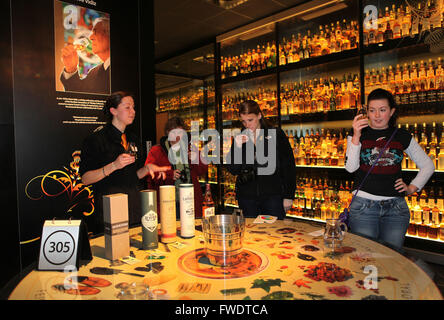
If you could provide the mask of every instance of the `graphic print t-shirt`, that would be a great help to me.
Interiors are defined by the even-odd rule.
[[[394,186],[397,179],[401,178],[401,165],[403,158],[403,151],[408,148],[411,140],[411,134],[402,128],[398,130],[389,145],[384,152],[361,188],[364,191],[374,195],[387,196],[403,196],[403,194],[398,192]],[[392,134],[395,128],[389,128],[381,130],[377,130],[367,127],[362,132],[360,140],[361,144],[360,159],[360,166],[356,174],[354,185],[356,189],[360,184],[367,172],[376,161],[381,151]]]

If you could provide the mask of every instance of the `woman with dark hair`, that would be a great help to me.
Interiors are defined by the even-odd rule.
[[[176,218],[180,218],[179,203],[179,188],[180,184],[193,184],[194,190],[195,217],[202,217],[202,204],[203,200],[202,189],[197,178],[206,174],[208,167],[204,159],[200,157],[197,148],[188,141],[185,143],[188,137],[186,131],[186,126],[183,120],[179,117],[172,117],[166,122],[164,131],[165,135],[160,139],[160,143],[150,149],[144,165],[171,166],[171,170],[165,171],[166,177],[164,180],[155,179],[149,175],[147,178],[148,189],[153,189],[158,191],[161,185],[176,185]],[[176,159],[172,162],[170,161],[169,154]],[[161,203],[158,201],[158,208]],[[181,153],[181,147],[183,152]]]
[[[103,233],[103,225],[102,197],[109,194],[122,193],[128,194],[129,218],[130,225],[139,224],[141,217],[139,194],[139,180],[149,174],[154,176],[154,172],[161,171],[162,176],[169,167],[161,168],[154,165],[144,166],[136,162],[137,144],[137,138],[127,127],[133,123],[135,117],[134,98],[130,93],[120,91],[112,94],[106,101],[103,110],[108,120],[106,125],[97,129],[89,136],[83,142],[79,172],[81,176],[83,185],[93,185],[95,213],[94,226],[88,225],[89,231],[96,233]],[[133,145],[131,152],[128,146]]]
[[[285,218],[286,212],[292,207],[296,185],[296,168],[292,149],[284,132],[279,128],[274,128],[268,125],[257,102],[250,99],[240,104],[239,115],[245,130],[235,137],[227,157],[227,170],[236,177],[235,191],[239,206],[246,217],[254,217],[260,214],[273,215],[281,219]],[[276,168],[266,173],[264,169],[274,162]],[[275,145],[275,150],[268,147]],[[263,156],[259,153],[263,151]]]
[[[376,162],[378,155],[396,129],[396,106],[395,101],[391,93],[382,89],[375,89],[368,95],[367,102],[368,106],[367,115],[358,114],[353,121],[353,135],[348,137],[345,169],[349,172],[355,172],[354,193],[361,184],[368,170],[374,165],[373,169],[358,192],[350,207],[350,228],[352,232],[380,241],[394,249],[401,250],[410,219],[410,212],[404,197],[408,195],[421,190],[433,173],[435,168],[432,161],[409,132],[403,129],[398,129],[380,159]],[[405,183],[402,177],[401,165],[404,152],[414,161],[419,169],[418,174],[409,184]]]

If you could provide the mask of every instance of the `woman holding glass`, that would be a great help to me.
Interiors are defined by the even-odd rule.
[[[391,93],[382,89],[375,89],[368,95],[366,115],[359,112],[352,121],[353,135],[348,137],[345,169],[349,172],[355,172],[354,190],[361,186],[350,207],[350,228],[352,232],[380,241],[395,249],[401,249],[403,245],[410,218],[410,212],[404,197],[422,189],[433,173],[435,168],[432,161],[409,132],[403,129],[396,129],[396,103]],[[414,161],[419,169],[418,173],[410,183],[403,182],[401,166],[404,152]],[[394,132],[394,136],[377,162],[380,152]],[[373,164],[373,169],[362,185],[362,180]]]
[[[83,184],[93,186],[95,208],[94,213],[93,225],[88,224],[89,231],[96,233],[103,233],[102,197],[109,194],[124,193],[128,195],[129,225],[139,224],[141,217],[139,194],[140,180],[149,174],[154,177],[154,172],[160,171],[164,179],[164,172],[171,167],[160,167],[153,165],[144,165],[138,162],[137,136],[127,127],[133,123],[135,116],[134,97],[129,93],[120,91],[112,94],[106,101],[103,109],[108,121],[106,125],[97,129],[89,136],[83,142],[79,172],[81,176]]]
[[[234,138],[230,151],[227,156],[227,170],[232,174],[237,176],[235,190],[239,206],[246,217],[254,217],[260,214],[277,216],[280,220],[285,218],[286,212],[292,207],[296,185],[296,168],[292,149],[284,132],[279,128],[272,128],[265,121],[258,103],[252,100],[248,100],[240,104],[239,115],[245,130]],[[275,170],[267,174],[261,174],[261,170],[268,166],[271,162],[275,162]],[[264,152],[264,156],[268,157],[268,162],[259,161],[261,148]],[[275,151],[267,147],[274,144],[276,146]],[[236,160],[236,154],[241,155],[241,159]],[[253,161],[248,161],[249,157]]]

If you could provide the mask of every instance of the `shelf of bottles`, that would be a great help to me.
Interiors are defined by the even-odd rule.
[[[441,124],[434,122],[430,124],[425,123],[420,124],[416,123],[397,124],[399,128],[405,127],[403,128],[412,134],[412,135],[425,152],[432,160],[435,166],[437,174],[444,172],[444,115],[440,117],[443,121]],[[417,171],[418,169],[415,163],[409,159],[408,155],[404,154],[402,165],[402,168]]]
[[[276,86],[276,75],[271,75],[243,81],[226,84],[222,86],[222,122],[224,127],[232,127],[241,128],[241,124],[237,113],[241,103],[247,100],[255,100],[259,105],[265,118],[273,125],[278,125],[278,112]]]
[[[336,168],[344,168],[345,154],[347,146],[347,139],[348,131],[345,129],[331,129],[317,128],[315,129],[312,128],[304,130],[284,130],[288,136],[289,142],[293,150],[296,167]]]
[[[337,11],[327,15],[319,16],[298,16],[291,18],[279,23],[279,66],[292,65],[301,65],[301,62],[309,61],[318,57],[324,57],[330,55],[335,58],[341,53],[345,53],[348,51],[357,51],[359,44],[359,26],[357,18],[345,19],[343,17],[357,17],[358,6],[358,1],[344,1],[342,10]]]
[[[365,74],[364,79],[366,97],[374,88],[382,88],[388,90],[394,95],[398,108],[400,116],[431,114],[436,114],[443,113],[442,103],[444,102],[444,76],[443,53],[431,53],[427,45],[421,44],[408,47],[391,50],[384,52],[366,55],[364,59]]]
[[[344,208],[348,207],[351,201],[353,185],[353,181],[340,179],[331,179],[325,171],[317,175],[312,173],[308,174],[304,174],[296,177],[297,187],[292,207],[287,213],[288,217],[324,222],[328,219],[332,218],[337,219]],[[432,240],[440,242],[444,242],[444,222],[443,218],[444,210],[444,195],[442,185],[433,182],[431,186],[425,187],[419,194],[415,193],[406,197],[407,204],[411,213],[411,218],[409,227],[405,236]]]
[[[376,3],[373,1],[363,1],[363,6],[364,10],[363,17],[363,45],[370,47],[393,41],[398,39],[403,40],[407,40],[420,36],[424,36],[442,27],[443,21],[443,9],[441,0],[427,0],[423,1],[380,1]]]
[[[295,15],[288,19],[247,32],[220,42],[220,90],[222,97],[222,128],[226,130],[243,128],[236,113],[240,102],[250,98],[262,103],[261,107],[275,126],[279,124],[287,135],[294,154],[296,166],[305,169],[297,172],[308,172],[310,176],[297,177],[298,186],[293,207],[287,215],[303,219],[322,221],[329,217],[336,217],[349,202],[352,183],[344,168],[347,139],[356,110],[374,88],[381,87],[393,93],[398,106],[398,124],[409,131],[435,163],[436,170],[425,190],[431,202],[428,206],[412,204],[413,195],[406,199],[412,211],[412,220],[416,228],[414,233],[412,223],[407,235],[441,241],[442,193],[442,183],[444,179],[444,108],[444,73],[442,39],[444,5],[442,0],[406,1],[397,0],[379,1],[364,0],[360,1],[347,1],[324,15],[313,13]],[[235,179],[221,166],[220,174],[224,190],[224,206],[237,206],[234,189]],[[412,177],[419,171],[405,153],[402,167],[407,177]],[[232,137],[223,135],[223,154],[227,153],[232,142]],[[439,225],[437,238],[435,226]],[[359,34],[362,27],[362,39]]]
[[[297,167],[335,168],[344,169],[344,164],[345,154],[347,147],[347,137],[352,128],[333,129],[325,128],[318,126],[314,128],[306,128],[284,129],[293,150],[295,161]],[[437,125],[435,121],[429,124],[425,123],[420,124],[414,123],[397,124],[399,128],[403,128],[410,132],[419,144],[434,162],[436,174],[444,173],[444,122]],[[410,161],[408,155],[404,154],[403,162],[401,164],[403,171],[417,172],[419,170],[413,161]]]
[[[417,193],[411,195],[405,198],[411,212],[409,228],[408,228],[406,236],[414,237],[442,242],[444,242],[444,222],[443,218],[444,210],[444,196],[442,184],[431,183],[432,185],[424,188],[419,194]]]
[[[317,175],[310,172],[310,175],[305,174],[296,176],[296,189],[295,196],[291,209],[287,212],[287,216],[297,218],[303,218],[323,222],[331,218],[336,219],[344,208],[348,207],[352,197],[351,193],[353,182],[350,180],[332,179],[325,173]]]
[[[281,120],[282,124],[315,121],[322,121],[346,119],[351,119],[356,112],[356,108],[360,107],[361,103],[361,93],[359,71],[359,57],[342,60],[343,64],[333,63],[328,63],[280,73],[281,86],[280,91],[281,113]]]
[[[265,26],[252,32],[248,32],[236,37],[224,41],[221,45],[221,55],[220,59],[221,79],[234,78],[244,74],[248,74],[277,67],[277,52],[275,38],[275,25]]]
[[[158,103],[157,112],[168,112],[168,117],[170,118],[175,116],[179,116],[184,120],[185,124],[188,128],[191,128],[191,121],[198,121],[200,129],[204,127],[204,89],[202,82],[199,86],[193,85],[163,93],[158,95]]]

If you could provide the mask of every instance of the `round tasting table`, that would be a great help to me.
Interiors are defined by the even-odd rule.
[[[176,238],[180,244],[171,243],[166,246],[160,242],[157,250],[140,250],[142,237],[140,227],[130,230],[131,250],[137,260],[130,263],[112,262],[104,258],[104,236],[90,240],[94,259],[74,273],[33,270],[19,283],[10,295],[8,299],[35,300],[75,300],[152,299],[192,300],[293,299],[334,299],[349,300],[372,299],[405,300],[441,300],[442,296],[433,281],[415,264],[400,254],[376,242],[348,233],[340,250],[334,251],[324,246],[322,235],[322,227],[303,222],[279,220],[272,224],[253,224],[254,219],[247,219],[241,262],[234,266],[224,268],[211,265],[205,255],[203,235],[201,231],[201,220],[196,220],[196,237],[189,239]],[[144,284],[149,286],[149,292],[137,293],[128,289],[131,284]]]

